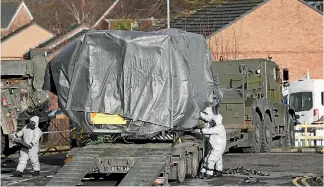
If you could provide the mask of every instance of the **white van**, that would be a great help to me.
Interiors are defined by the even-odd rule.
[[[295,82],[290,83],[289,88],[289,105],[295,108],[296,115],[300,115],[298,121],[302,124],[310,124],[315,121],[319,120],[324,114],[324,79],[302,79],[304,80],[299,80]]]

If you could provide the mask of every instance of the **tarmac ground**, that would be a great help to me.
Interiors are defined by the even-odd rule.
[[[250,175],[245,175],[241,173],[230,174],[226,174],[221,178],[216,178],[208,180],[198,179],[186,179],[184,183],[179,184],[175,182],[170,182],[171,186],[239,186],[300,186],[322,186],[319,181],[321,181],[323,176],[323,155],[316,153],[276,153],[250,154],[233,153],[224,155],[224,168],[235,170],[238,168],[245,170],[266,173],[270,176]],[[10,158],[2,158],[1,163],[1,186],[44,186],[63,165],[64,164],[65,154],[60,154],[56,155],[40,156],[41,168],[41,175],[38,177],[32,177],[31,173],[32,168],[29,162],[22,178],[12,177],[12,172],[15,171],[18,161],[18,155],[13,156]],[[123,175],[114,174],[107,176],[101,176],[95,180],[90,176],[86,176],[82,182],[84,186],[116,186],[123,176]]]

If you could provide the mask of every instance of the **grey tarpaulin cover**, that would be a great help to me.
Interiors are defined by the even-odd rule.
[[[211,67],[211,57],[203,36],[176,29],[166,29],[154,32],[114,31],[90,31],[74,41],[57,54],[48,64],[43,90],[48,90],[58,95],[59,107],[74,121],[89,132],[95,128],[89,124],[87,113],[92,112],[98,112],[110,114],[118,114],[133,121],[128,126],[123,128],[123,132],[135,132],[139,135],[150,135],[163,130],[184,130],[193,128],[197,125],[199,112],[205,109],[205,107],[220,103],[221,93],[218,87],[218,78],[212,76]],[[118,128],[107,125],[103,128]]]

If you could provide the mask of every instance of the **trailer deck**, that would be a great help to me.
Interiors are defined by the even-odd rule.
[[[169,179],[177,180],[182,183],[186,175],[196,176],[201,158],[204,150],[201,150],[200,158],[198,155],[199,149],[199,141],[191,136],[182,138],[182,142],[174,143],[158,143],[136,144],[109,143],[98,145],[91,145],[80,148],[75,148],[70,151],[69,155],[72,157],[50,181],[46,186],[76,186],[87,173],[126,173],[126,175],[120,183],[119,186],[151,186],[160,175],[166,183]]]
[[[79,184],[84,176],[89,173],[126,173],[126,175],[119,184],[119,186],[152,186],[157,178],[161,177],[166,185],[169,180],[175,180],[182,183],[186,177],[192,178],[196,176],[198,172],[200,163],[205,153],[205,141],[202,135],[193,136],[189,135],[185,135],[178,142],[160,143],[129,144],[121,143],[106,143],[98,145],[90,145],[80,148],[73,148],[68,154],[71,159],[61,169],[50,181],[46,186],[75,186]],[[227,149],[238,144],[242,139],[240,129],[226,129],[228,142]]]

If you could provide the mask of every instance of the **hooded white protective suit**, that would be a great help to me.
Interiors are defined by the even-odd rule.
[[[212,150],[211,149],[206,157],[205,156],[204,164],[200,172],[202,173],[206,173],[207,175],[212,176],[214,171],[215,166],[216,164],[216,171],[221,172],[223,169],[223,165],[222,156],[226,148],[226,131],[224,125],[223,127],[222,119],[223,119],[221,115],[220,114],[216,115],[213,114],[212,108],[208,107],[207,107],[204,112],[200,113],[200,117],[210,125],[205,125],[205,128],[202,129],[202,134],[209,136],[209,143],[211,144]]]
[[[38,155],[39,149],[39,141],[43,133],[42,132],[38,126],[39,124],[39,116],[35,116],[30,119],[30,121],[35,122],[35,127],[34,129],[28,128],[28,125],[27,125],[15,135],[18,137],[23,137],[24,142],[31,145],[32,147],[31,149],[23,148],[20,150],[20,154],[19,161],[17,168],[17,171],[23,172],[26,167],[28,159],[31,161],[33,168],[34,171],[40,171],[40,167]]]

